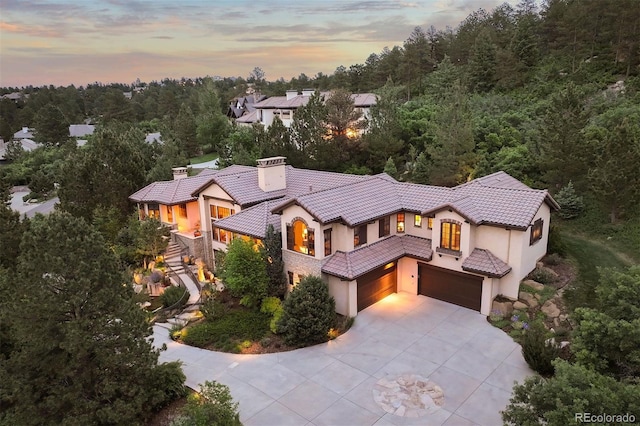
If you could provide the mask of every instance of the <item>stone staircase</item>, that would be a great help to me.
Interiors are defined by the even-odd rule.
[[[181,313],[171,318],[166,319],[168,324],[157,324],[168,329],[173,325],[177,325],[184,326],[191,320],[197,317],[197,313],[199,309],[200,294],[199,287],[187,273],[183,264],[182,259],[181,247],[172,241],[167,247],[164,253],[164,261],[171,269],[173,273],[169,274],[171,280],[174,285],[178,285],[176,276],[180,278],[187,288],[189,292],[189,298],[184,308]]]

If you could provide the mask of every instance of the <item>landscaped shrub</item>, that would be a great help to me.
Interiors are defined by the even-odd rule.
[[[283,314],[278,323],[278,329],[283,336],[286,343],[292,345],[302,345],[320,343],[328,340],[328,333],[335,321],[335,301],[329,294],[327,286],[318,276],[305,276],[289,295],[284,303]]]
[[[228,308],[222,303],[214,296],[208,296],[201,306],[200,309],[201,312],[206,319],[211,320],[222,318],[228,311]]]
[[[187,394],[187,389],[184,384],[186,377],[182,370],[180,361],[174,361],[160,364],[154,369],[150,377],[149,389],[153,392],[150,397],[149,403],[151,406],[150,413]]]
[[[199,394],[193,394],[188,397],[187,403],[183,408],[180,416],[171,422],[171,426],[199,426],[212,425],[241,426],[238,409],[238,403],[234,403],[228,387],[222,384],[215,382],[206,381],[201,387]]]
[[[549,284],[553,283],[557,278],[548,270],[544,268],[540,268],[536,267],[527,277],[539,283],[545,284]]]
[[[246,311],[235,311],[229,313],[222,318],[211,321],[210,320],[190,326],[182,331],[182,341],[187,344],[198,347],[205,347],[213,344],[216,348],[224,350],[232,350],[234,347],[234,342],[248,340],[254,341],[259,340],[267,334],[269,330],[269,316],[260,312]]]
[[[178,307],[183,306],[186,302],[188,298],[185,294],[186,289],[176,286],[172,286],[167,288],[160,296],[160,298],[164,307],[168,307],[172,306],[182,300],[182,303]]]
[[[277,326],[280,319],[283,313],[283,308],[282,303],[280,299],[276,297],[268,297],[263,299],[261,307],[261,312],[271,315],[270,329],[274,334],[278,332]]]
[[[522,353],[525,360],[533,370],[544,376],[551,376],[554,372],[554,368],[552,362],[560,355],[560,349],[558,345],[552,341],[548,341],[549,337],[546,329],[541,322],[536,322],[531,324],[524,334],[522,341]]]
[[[261,253],[256,251],[252,242],[236,238],[228,245],[228,249],[224,259],[223,281],[233,295],[241,298],[240,303],[246,306],[253,307],[257,306],[266,294],[267,288],[268,278],[265,265]]]

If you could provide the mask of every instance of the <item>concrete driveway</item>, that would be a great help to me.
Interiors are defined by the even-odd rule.
[[[502,424],[500,413],[508,403],[514,381],[520,382],[533,373],[522,358],[520,346],[502,331],[491,326],[483,315],[471,310],[423,296],[398,293],[390,296],[359,313],[351,330],[334,340],[320,345],[283,353],[262,355],[242,355],[213,352],[178,344],[169,339],[167,330],[159,326],[154,327],[154,343],[159,346],[166,342],[168,348],[160,357],[161,361],[181,360],[187,379],[187,385],[195,389],[206,380],[215,380],[229,386],[234,400],[238,402],[242,422],[246,425],[480,425],[494,426]],[[427,410],[400,415],[389,412],[389,406],[380,404],[380,389],[399,389],[395,381],[400,376],[424,379],[438,386],[444,398]],[[400,395],[394,403],[399,404],[405,396]]]

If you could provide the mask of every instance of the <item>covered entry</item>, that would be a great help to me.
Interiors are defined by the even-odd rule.
[[[418,270],[419,277],[418,284],[418,294],[424,295],[478,311],[481,310],[482,288],[483,277],[481,277],[424,264],[418,263]]]
[[[357,280],[357,310],[360,311],[373,304],[385,297],[393,293],[397,292],[396,262],[391,262],[384,266],[376,269],[361,276]]]

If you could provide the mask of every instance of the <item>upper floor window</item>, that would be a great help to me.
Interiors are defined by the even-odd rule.
[[[356,247],[367,243],[367,224],[365,224],[358,227],[354,228],[354,247]]]
[[[533,224],[531,228],[530,241],[530,245],[532,245],[538,241],[542,238],[543,230],[543,220],[539,217]]]
[[[332,251],[331,239],[331,235],[332,229],[327,229],[323,231],[324,237],[324,255],[327,256],[331,255]]]
[[[235,210],[227,207],[218,206],[214,205],[210,205],[210,211],[212,220],[213,219],[222,219],[234,214],[235,214]]]
[[[173,223],[173,207],[171,206],[167,206],[167,222],[169,223]]]
[[[404,233],[405,231],[405,214],[403,213],[398,213],[397,216],[397,233]]]
[[[442,221],[441,226],[441,238],[440,247],[446,249],[456,251],[460,251],[461,224],[455,221]]]
[[[307,227],[307,224],[301,219],[294,219],[293,223],[287,225],[287,249],[312,256],[315,256],[315,239],[314,230]]]
[[[390,216],[386,216],[380,219],[379,220],[379,237],[381,238],[390,234]]]
[[[415,214],[414,219],[414,226],[419,228],[422,227],[422,216],[417,214]]]

